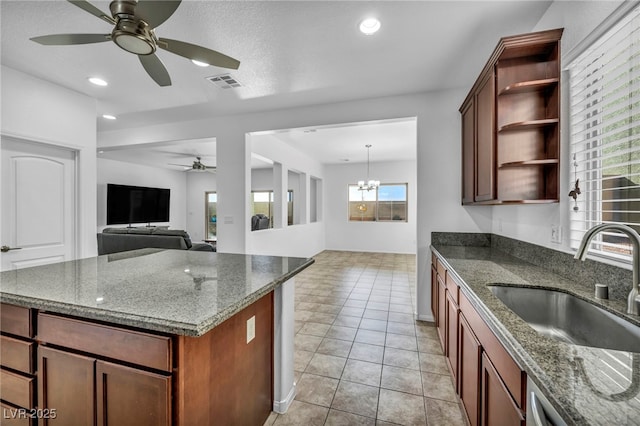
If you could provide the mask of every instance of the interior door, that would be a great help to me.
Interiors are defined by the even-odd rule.
[[[75,255],[76,198],[75,191],[75,151],[55,147],[48,145],[27,142],[3,136],[0,140],[0,172],[2,180],[0,187],[0,213],[1,217],[0,244],[0,264],[2,270],[16,269],[73,259]]]

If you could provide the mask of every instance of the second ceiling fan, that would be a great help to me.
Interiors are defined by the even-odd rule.
[[[236,69],[241,65],[238,60],[211,49],[185,42],[156,36],[155,29],[171,17],[180,4],[182,0],[116,0],[111,2],[110,6],[111,16],[103,12],[86,0],[68,0],[69,2],[114,26],[111,34],[59,34],[34,37],[31,40],[44,45],[69,45],[97,43],[111,41],[128,52],[138,55],[141,64],[152,79],[160,86],[171,86],[171,79],[168,72],[162,62],[155,53],[158,48],[168,51],[194,61],[225,68]]]

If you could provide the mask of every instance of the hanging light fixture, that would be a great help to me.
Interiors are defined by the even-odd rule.
[[[362,180],[358,182],[358,190],[374,190],[380,185],[380,181],[371,179],[369,179],[370,163],[370,149],[372,145],[368,144],[364,146],[366,146],[367,150],[367,172],[366,177],[367,177],[366,181]]]

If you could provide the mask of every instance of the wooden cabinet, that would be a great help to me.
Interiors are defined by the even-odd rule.
[[[462,204],[469,204],[474,202],[476,193],[475,186],[476,177],[475,176],[475,152],[476,140],[475,117],[475,97],[471,97],[462,107],[460,111],[462,120]]]
[[[454,381],[457,385],[458,355],[458,306],[448,290],[446,293],[446,303],[445,307],[446,311],[446,339],[447,344],[446,355],[449,366],[453,376]]]
[[[171,362],[171,338],[44,313],[39,313],[38,318],[38,336],[41,341],[38,350],[38,397],[40,409],[57,411],[55,418],[41,420],[40,425],[171,425]],[[100,356],[106,356],[130,365],[135,364],[141,367],[136,368],[105,361]],[[150,366],[166,372],[154,372],[143,369]],[[49,343],[66,349],[48,348]]]
[[[2,424],[30,425],[34,424],[34,420],[25,415],[37,405],[36,391],[35,360],[35,350],[36,344],[33,338],[34,326],[33,311],[28,308],[5,304],[0,304],[0,396]]]
[[[545,31],[502,38],[475,83],[460,109],[462,117],[463,183],[462,204],[549,203],[559,201],[559,186],[558,173],[560,158],[559,134],[560,120],[560,43],[562,29]],[[472,200],[470,184],[476,189]],[[470,174],[475,180],[472,185]],[[468,169],[473,165],[473,173]]]
[[[41,408],[55,409],[56,414],[54,419],[42,419],[40,425],[55,425],[82,426],[95,424],[95,398],[94,394],[95,372],[95,358],[41,346],[38,349],[38,365],[39,373],[38,394]]]
[[[460,314],[458,331],[459,337],[459,357],[460,361],[458,375],[458,392],[464,408],[468,421],[471,426],[476,426],[479,424],[480,392],[480,372],[482,348],[463,314]]]
[[[446,289],[445,284],[441,278],[439,274],[437,276],[437,294],[438,308],[437,327],[437,331],[442,345],[444,350],[445,356],[447,352],[446,329],[447,325],[446,318]]]
[[[171,425],[171,377],[161,374],[150,372],[102,361],[96,361],[96,376],[97,426],[113,425],[130,426],[142,426]]]
[[[2,407],[2,424],[23,426],[46,425],[150,426],[171,425],[182,426],[220,424],[264,424],[273,407],[274,325],[274,293],[270,292],[200,337],[168,335],[3,304],[0,310],[0,364],[0,403]],[[247,340],[249,319],[255,326],[253,338]]]
[[[475,150],[476,180],[475,201],[488,201],[496,199],[495,170],[495,77],[493,72],[489,72],[481,82],[477,91],[475,104],[476,108],[476,145]]]
[[[462,403],[468,422],[472,426],[484,425],[488,426],[499,425],[524,425],[524,412],[526,405],[526,375],[509,354],[470,302],[469,298],[454,279],[455,274],[447,270],[441,260],[435,256],[436,281],[434,285],[439,289],[436,293],[438,310],[438,331],[445,355],[456,385],[456,391]]]
[[[496,426],[503,425],[505,426],[516,425],[525,426],[525,421],[523,411],[515,404],[508,390],[505,386],[498,372],[485,353],[482,353],[482,368],[481,373],[482,377],[481,384],[481,426]]]

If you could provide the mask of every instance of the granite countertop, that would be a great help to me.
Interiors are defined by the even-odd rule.
[[[568,424],[613,425],[640,425],[640,353],[634,353],[575,345],[553,340],[539,334],[491,293],[487,285],[498,284],[554,288],[580,297],[624,317],[640,327],[640,317],[626,314],[626,302],[613,300],[603,301],[595,299],[592,287],[562,277],[497,249],[488,247],[452,246],[435,244],[431,248],[443,259],[447,269],[453,273],[465,294],[512,356],[540,388]]]
[[[314,259],[233,254],[179,250],[144,249],[4,272],[0,272],[0,301],[5,303],[162,332],[190,336],[200,336],[259,299],[313,263]]]

